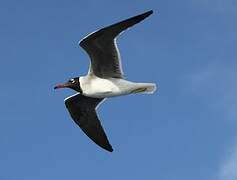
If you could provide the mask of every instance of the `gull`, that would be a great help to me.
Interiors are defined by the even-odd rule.
[[[129,81],[124,79],[120,56],[116,41],[116,37],[125,30],[138,23],[153,13],[153,11],[151,10],[146,12],[98,30],[88,35],[79,42],[79,45],[86,51],[90,58],[90,65],[88,73],[86,76],[72,78],[65,83],[55,86],[54,89],[63,88],[70,88],[76,91],[77,93],[69,97],[64,100],[66,107],[74,121],[91,140],[101,147],[110,152],[114,151],[113,150],[99,119],[96,112],[97,107],[107,98],[137,93],[153,93],[156,89],[156,85],[153,83],[138,83]]]

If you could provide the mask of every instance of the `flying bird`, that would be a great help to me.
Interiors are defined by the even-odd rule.
[[[111,152],[114,151],[107,137],[95,110],[106,98],[137,93],[153,93],[156,89],[156,85],[152,83],[138,83],[129,81],[124,79],[119,51],[116,42],[116,37],[125,30],[143,20],[154,12],[152,10],[106,27],[91,33],[81,40],[79,44],[88,54],[90,58],[90,67],[87,75],[73,78],[63,84],[60,84],[54,87],[54,89],[63,88],[70,88],[78,92],[77,93],[65,99],[65,104],[72,118],[75,122],[89,138],[102,148]]]

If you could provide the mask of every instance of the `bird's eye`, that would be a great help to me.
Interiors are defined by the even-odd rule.
[[[74,83],[75,83],[75,80],[74,79],[70,79],[69,82]]]

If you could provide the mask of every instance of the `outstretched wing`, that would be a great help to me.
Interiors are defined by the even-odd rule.
[[[99,77],[104,78],[123,78],[123,73],[122,69],[120,56],[119,51],[117,47],[116,41],[116,37],[123,31],[132,26],[138,23],[153,13],[153,11],[149,11],[144,13],[130,18],[126,20],[120,22],[101,29],[97,31],[90,34],[81,40],[79,44],[89,55],[91,60],[91,64],[90,68],[89,73],[92,73]]]
[[[104,99],[86,97],[80,94],[76,94],[66,99],[65,100],[65,104],[71,116],[74,121],[83,131],[86,135],[98,145],[103,148],[111,152],[113,151],[112,147],[109,142],[102,126],[97,116],[96,111],[96,109],[97,105]]]

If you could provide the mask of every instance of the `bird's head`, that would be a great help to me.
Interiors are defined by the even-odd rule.
[[[80,82],[79,78],[80,79],[79,77],[74,77],[76,78],[72,78],[65,83],[56,85],[54,88],[54,89],[65,88],[70,88],[78,92],[82,93],[81,86],[80,87]]]

